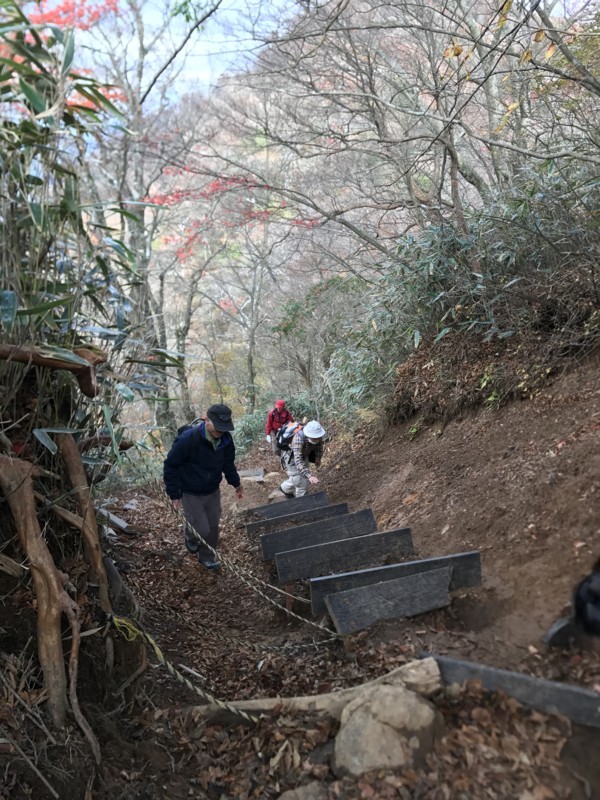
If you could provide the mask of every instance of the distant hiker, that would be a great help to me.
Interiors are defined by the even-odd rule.
[[[279,450],[276,438],[277,431],[289,423],[294,421],[294,417],[286,407],[286,401],[282,399],[275,400],[275,407],[269,411],[267,415],[267,420],[265,430],[267,442],[271,444],[272,451],[274,455],[281,455]]]
[[[234,430],[230,408],[222,404],[210,405],[204,420],[199,425],[183,426],[164,462],[164,481],[168,495],[177,509],[182,507],[185,518],[208,544],[217,549],[221,508],[219,485],[224,474],[227,482],[235,489],[237,499],[242,499],[243,493],[240,478],[235,466],[235,448],[230,432]],[[184,540],[187,548],[206,569],[215,570],[220,568],[220,563],[206,546],[201,545],[186,524],[184,528]]]
[[[286,497],[300,497],[306,495],[311,484],[317,484],[320,480],[311,473],[310,464],[318,467],[321,463],[326,432],[318,421],[312,420],[303,427],[298,424],[291,440],[290,451],[282,453],[282,465],[286,468],[288,479],[281,484],[280,489]],[[293,427],[293,422],[288,428]]]

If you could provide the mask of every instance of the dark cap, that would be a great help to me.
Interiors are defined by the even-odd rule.
[[[230,408],[223,404],[215,404],[208,407],[207,416],[217,430],[221,432],[229,432],[234,430],[234,426],[232,420],[232,413]]]

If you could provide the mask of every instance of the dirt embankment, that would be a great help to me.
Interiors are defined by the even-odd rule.
[[[468,657],[506,667],[521,667],[523,660],[541,660],[542,638],[551,623],[565,611],[577,581],[584,576],[600,553],[600,361],[599,357],[555,379],[529,401],[516,401],[496,411],[484,409],[447,423],[416,430],[414,421],[373,434],[358,435],[351,444],[332,444],[331,467],[324,480],[331,502],[348,501],[353,510],[372,506],[380,530],[411,526],[418,558],[478,549],[482,556],[483,587],[455,596],[451,610],[432,615],[440,634],[423,643],[449,650],[464,649],[464,639],[457,645],[446,632],[469,632]],[[407,623],[388,624],[388,635],[400,633]],[[564,666],[558,669],[557,677],[564,675]]]

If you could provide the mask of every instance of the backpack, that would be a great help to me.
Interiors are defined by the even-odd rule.
[[[199,431],[199,425],[204,421],[203,418],[196,418],[190,423],[185,424],[177,428],[177,435],[174,442],[178,440],[183,433],[191,429]],[[197,436],[192,435],[192,443],[197,445]]]
[[[293,437],[297,432],[303,429],[303,425],[295,422],[291,422],[281,427],[276,433],[276,439],[277,447],[280,451],[287,452],[291,452],[291,445]]]
[[[191,423],[185,424],[177,428],[177,437],[183,433],[188,430],[197,426],[204,421],[202,418],[195,418]]]

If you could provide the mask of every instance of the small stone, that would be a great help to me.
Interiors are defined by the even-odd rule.
[[[315,781],[310,783],[285,792],[279,796],[279,800],[327,800],[328,793],[323,785]]]

